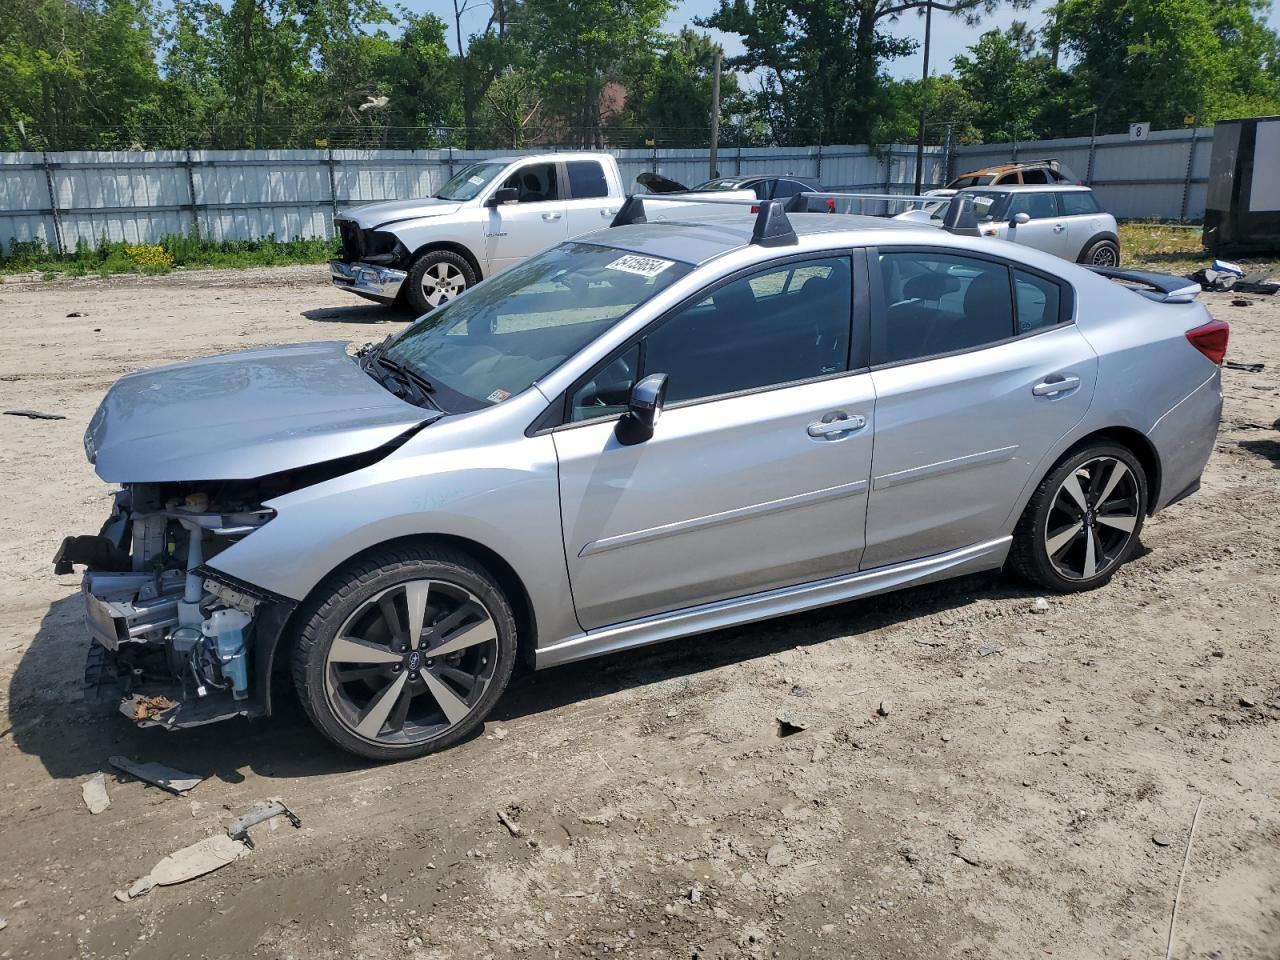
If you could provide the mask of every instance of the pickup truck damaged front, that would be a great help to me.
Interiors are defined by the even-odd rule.
[[[188,727],[238,715],[257,716],[269,713],[269,670],[264,668],[294,604],[204,567],[204,561],[271,521],[274,511],[261,505],[252,484],[223,484],[204,489],[197,485],[149,484],[127,485],[115,495],[112,513],[98,536],[67,537],[54,558],[56,573],[71,573],[73,564],[86,564],[82,587],[88,626],[93,642],[86,667],[86,684],[101,697],[119,695],[121,712],[143,726]]]

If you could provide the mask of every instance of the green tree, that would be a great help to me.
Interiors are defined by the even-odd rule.
[[[620,113],[611,119],[610,125],[621,137],[635,139],[637,133],[683,144],[708,143],[713,96],[715,60],[722,50],[711,38],[686,27],[676,35],[664,37],[657,48],[634,57],[624,67],[619,79],[626,87],[626,103]],[[736,76],[722,69],[721,88],[721,124],[726,127],[732,114],[744,107]]]
[[[1097,111],[1099,130],[1116,131],[1132,121],[1150,121],[1157,129],[1182,125],[1185,116],[1196,115],[1204,122],[1231,116],[1280,111],[1280,56],[1276,33],[1265,25],[1266,0],[1059,0],[1052,38],[1077,59],[1073,74],[1080,85],[1085,109]]]
[[[887,29],[904,15],[920,13],[931,5],[935,11],[972,21],[999,5],[999,0],[797,0],[721,0],[717,11],[699,23],[741,36],[746,53],[732,61],[732,66],[762,73],[765,78],[758,99],[780,141],[791,142],[820,136],[823,142],[872,142],[879,119],[892,107],[890,83],[881,71],[884,63],[914,51],[915,42],[892,36]],[[1013,7],[1027,7],[1030,0],[1009,0]]]
[[[1037,38],[1018,22],[1009,32],[988,31],[964,54],[953,60],[956,78],[971,104],[969,119],[984,142],[1005,142],[1043,138],[1056,134],[1054,128],[1070,110],[1066,105],[1073,91],[1072,79],[1053,67],[1051,55],[1037,51]]]
[[[519,48],[518,64],[539,83],[550,111],[558,117],[569,140],[584,145],[603,146],[603,132],[600,113],[600,100],[605,84],[620,78],[627,62],[658,43],[660,23],[672,5],[671,0],[523,0],[518,20],[508,29]]]

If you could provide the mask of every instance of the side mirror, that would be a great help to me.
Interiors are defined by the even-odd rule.
[[[494,207],[518,202],[519,198],[519,192],[517,188],[513,187],[500,187],[487,199],[485,206]]]
[[[1012,219],[1012,223],[1016,226],[1026,225],[1031,219],[1028,213],[1024,212],[1017,212]]]
[[[668,382],[668,375],[659,373],[644,378],[632,387],[628,403],[628,412],[619,420],[615,429],[615,435],[621,445],[633,445],[647,440],[652,437],[664,405]]]

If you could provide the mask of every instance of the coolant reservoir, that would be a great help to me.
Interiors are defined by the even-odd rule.
[[[213,640],[224,679],[230,682],[234,699],[245,699],[249,694],[245,631],[250,622],[250,616],[242,611],[233,609],[220,609],[215,611],[202,623],[201,632]]]

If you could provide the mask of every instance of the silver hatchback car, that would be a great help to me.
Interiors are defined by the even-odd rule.
[[[1120,245],[1115,218],[1102,209],[1095,194],[1088,186],[1057,184],[1045,186],[997,186],[963,189],[957,195],[972,202],[981,234],[1032,247],[1078,263],[1113,268],[1120,264]],[[951,201],[941,201],[899,214],[895,219],[942,227]]]
[[[1138,274],[1109,278],[1030,248],[874,218],[795,213],[768,201],[755,216],[644,221],[643,202],[633,198],[611,228],[542,253],[426,315],[394,338],[350,356],[345,343],[311,343],[219,356],[128,375],[110,389],[86,431],[86,452],[104,481],[122,484],[101,534],[67,538],[55,559],[63,573],[83,563],[94,680],[121,684],[122,710],[140,724],[175,728],[272,712],[272,675],[288,671],[310,719],[333,743],[368,758],[405,758],[448,746],[473,733],[501,695],[519,659],[540,668],[1006,565],[1043,588],[1068,592],[1102,586],[1133,552],[1145,517],[1194,491],[1215,439],[1227,326],[1213,321],[1180,279]]]

